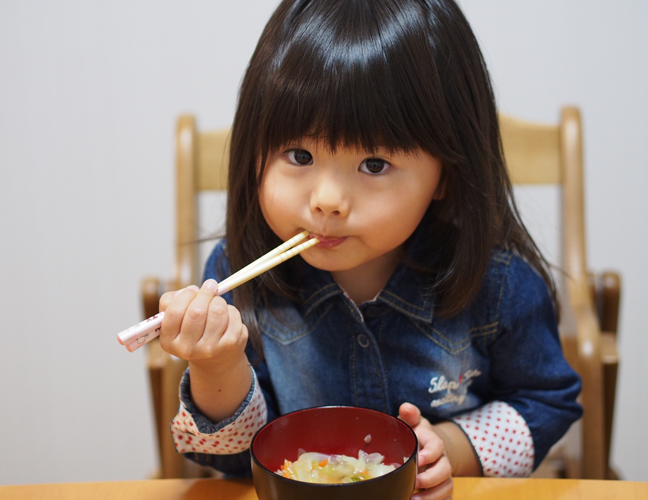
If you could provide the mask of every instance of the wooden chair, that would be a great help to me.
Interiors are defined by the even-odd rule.
[[[562,110],[560,122],[555,125],[542,125],[524,122],[505,116],[500,117],[504,152],[513,182],[517,184],[554,184],[562,187],[563,199],[562,206],[564,270],[568,279],[567,298],[561,329],[566,357],[583,379],[582,402],[585,412],[581,422],[570,430],[567,445],[555,448],[541,469],[559,477],[574,477],[600,479],[617,477],[608,466],[618,360],[616,348],[616,330],[619,306],[620,282],[618,275],[610,272],[597,276],[588,273],[586,265],[582,151],[580,113],[576,108],[569,107]],[[142,290],[145,318],[158,313],[158,298],[164,291],[199,283],[201,272],[198,256],[196,198],[201,191],[226,189],[229,130],[198,132],[193,116],[184,115],[178,119],[176,142],[177,179],[176,266],[173,279],[165,283],[154,277],[143,280]],[[175,452],[168,428],[178,408],[178,383],[187,363],[170,356],[154,341],[149,344],[148,361],[161,465],[159,478],[205,476],[205,471]]]

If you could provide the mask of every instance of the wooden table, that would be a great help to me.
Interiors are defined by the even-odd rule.
[[[82,500],[258,500],[251,480],[220,480],[216,479],[188,480],[164,480],[55,484],[12,486],[0,486],[0,500],[34,500],[38,499],[57,500]],[[563,500],[648,500],[648,483],[616,481],[598,481],[555,479],[508,479],[454,478],[455,490],[452,500],[531,500],[540,499]]]

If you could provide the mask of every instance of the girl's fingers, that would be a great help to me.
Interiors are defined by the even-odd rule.
[[[451,476],[452,472],[450,463],[444,453],[445,445],[443,441],[434,431],[430,423],[422,417],[419,408],[409,403],[403,403],[399,409],[399,418],[413,428],[419,441],[420,450],[418,457],[418,465],[421,472],[417,475],[416,488],[422,489],[411,498],[419,500],[443,500],[451,498],[453,487]]]
[[[418,438],[420,451],[418,458],[418,465],[421,467],[435,462],[444,453],[444,444],[441,438],[434,432],[433,428],[427,419],[422,418],[419,408],[412,404],[408,403],[403,403],[399,409],[399,418],[412,427]]]
[[[419,409],[415,405],[406,402],[401,405],[399,409],[399,418],[411,427],[413,428],[419,425],[421,420],[421,413]]]
[[[443,482],[432,488],[427,489],[416,492],[412,497],[412,500],[449,500],[452,498],[453,486],[452,478],[448,478]]]
[[[192,286],[181,290],[164,294],[160,301],[160,310],[165,312],[165,316],[162,323],[162,329],[160,333],[160,338],[163,348],[167,350],[168,343],[174,341],[180,332],[186,309],[196,295],[197,287]]]
[[[216,293],[217,288],[217,284],[215,280],[207,280],[193,297],[191,301],[187,306],[184,313],[180,330],[180,334],[175,340],[181,340],[185,348],[192,349],[195,344],[199,342],[204,333],[211,303]],[[176,299],[177,300],[184,298],[184,294],[179,294]]]
[[[243,353],[247,343],[248,335],[248,329],[243,325],[240,313],[237,309],[218,297],[212,301],[206,326],[205,333],[197,345],[203,357],[207,359],[218,359],[218,368],[226,371],[232,362],[240,358],[237,354]]]
[[[451,478],[452,472],[450,463],[446,456],[443,456],[424,471],[418,474],[416,480],[416,488],[429,489],[445,483],[449,479]]]
[[[227,333],[229,329],[235,326],[236,322],[236,316],[232,317],[227,302],[221,297],[214,297],[208,305],[206,321],[204,327],[204,334],[200,341],[204,348],[213,349],[222,339]]]
[[[425,444],[420,446],[422,446],[418,456],[418,464],[419,468],[435,463],[444,456],[445,448],[445,444],[441,438],[434,434],[430,434],[427,438],[419,439],[420,442],[425,440]]]
[[[160,312],[165,311],[175,296],[175,291],[171,292],[167,292],[163,294],[160,298],[159,303],[159,310]]]
[[[226,360],[233,351],[243,351],[247,342],[248,332],[242,321],[239,311],[217,295],[218,285],[216,281],[211,279],[204,282],[201,288],[193,286],[163,295],[160,301],[160,306],[165,312],[160,338],[163,349],[185,360],[196,362],[219,359]]]
[[[166,311],[166,310],[176,297],[186,290],[192,290],[197,293],[198,289],[199,288],[192,284],[191,286],[178,290],[170,291],[165,293],[160,297],[159,304],[159,312]]]
[[[228,323],[227,328],[222,337],[221,342],[225,348],[234,348],[239,347],[242,342],[247,343],[247,328],[244,327],[239,310],[230,305],[226,305],[228,317]]]

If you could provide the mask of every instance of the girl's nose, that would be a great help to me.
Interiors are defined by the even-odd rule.
[[[328,178],[328,176],[322,176],[318,181],[317,186],[312,190],[310,205],[311,211],[329,217],[347,217],[349,213],[350,205],[349,199],[345,189],[338,180]]]

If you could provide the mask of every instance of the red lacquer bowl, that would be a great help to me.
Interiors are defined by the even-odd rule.
[[[252,467],[254,484],[259,500],[409,500],[414,490],[417,465],[418,440],[412,429],[400,420],[384,413],[368,409],[353,407],[332,406],[311,408],[289,413],[267,424],[255,436],[251,445]],[[286,460],[296,461],[300,449],[311,452],[345,455],[357,457],[360,449],[370,453],[377,452],[385,456],[385,464],[396,463],[403,464],[395,470],[380,477],[354,483],[338,484],[313,484],[285,478],[274,473]],[[368,435],[372,436],[368,444],[364,441]]]

